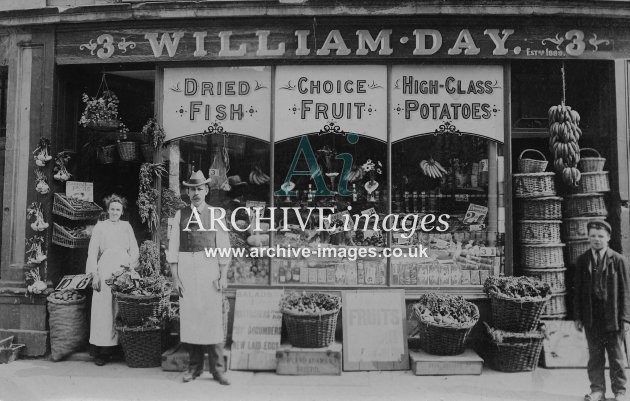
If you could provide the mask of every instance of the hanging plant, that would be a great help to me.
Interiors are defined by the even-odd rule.
[[[40,138],[37,148],[32,152],[34,156],[35,164],[39,167],[43,167],[53,158],[50,154],[50,141],[46,138]]]
[[[31,223],[31,228],[35,231],[40,232],[45,230],[49,227],[48,223],[44,221],[44,217],[42,207],[40,202],[32,202],[27,211],[27,215],[28,219],[35,218],[35,222]]]
[[[139,175],[139,193],[137,202],[139,214],[143,223],[147,223],[150,231],[152,232],[156,231],[159,225],[159,216],[157,212],[157,200],[160,195],[158,191],[155,187],[155,180],[166,174],[166,170],[161,163],[142,163]]]
[[[27,284],[27,292],[30,294],[41,294],[47,289],[47,285],[42,279],[39,271],[39,267],[34,267],[25,273],[25,280]]]
[[[68,172],[67,167],[70,159],[70,155],[64,151],[65,152],[60,152],[56,155],[55,160],[54,175],[54,179],[62,182],[66,182],[73,176]]]
[[[36,170],[35,173],[36,177],[35,184],[36,184],[36,188],[35,188],[37,192],[43,195],[47,194],[50,190],[49,183],[48,185],[47,179],[44,174],[41,170]]]
[[[141,245],[139,249],[139,266],[138,271],[140,275],[146,277],[158,275],[160,272],[160,251],[159,247],[156,242],[149,240],[145,240]]]
[[[150,118],[147,122],[142,129],[142,134],[146,139],[153,147],[154,149],[158,149],[161,146],[165,139],[165,133],[164,131],[155,118]]]
[[[581,173],[577,167],[580,157],[580,149],[578,143],[582,135],[582,131],[579,127],[580,120],[580,116],[578,112],[565,104],[566,95],[565,72],[564,62],[561,69],[562,77],[562,88],[563,92],[562,97],[561,104],[552,107],[548,110],[549,128],[550,137],[549,140],[549,149],[554,157],[554,168],[557,173],[560,174],[563,182],[570,187],[577,187],[581,178]]]
[[[48,258],[44,251],[44,243],[45,241],[43,236],[36,235],[26,241],[26,247],[27,263],[32,264],[38,264],[43,262]]]
[[[118,124],[118,109],[119,101],[117,96],[111,90],[105,90],[100,97],[89,97],[85,92],[82,96],[82,100],[85,106],[78,124],[85,127],[113,126],[114,129]]]

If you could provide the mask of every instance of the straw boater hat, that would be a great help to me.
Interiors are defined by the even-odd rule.
[[[195,187],[206,184],[213,180],[213,177],[206,179],[202,171],[198,169],[198,171],[193,172],[189,179],[186,181],[181,182],[184,186],[191,187]]]
[[[240,176],[239,175],[236,175],[228,177],[228,182],[229,184],[232,188],[242,186],[246,186],[248,182],[244,182],[242,181]]]

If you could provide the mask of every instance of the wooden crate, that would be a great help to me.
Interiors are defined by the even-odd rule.
[[[477,355],[472,349],[467,349],[463,354],[452,356],[438,356],[429,354],[421,350],[409,350],[410,358],[411,368],[415,375],[421,376],[430,375],[481,375],[483,366],[483,359]]]
[[[293,347],[288,344],[284,344],[276,351],[277,365],[276,374],[281,375],[341,375],[342,365],[342,344],[335,342],[324,348],[301,348]]]

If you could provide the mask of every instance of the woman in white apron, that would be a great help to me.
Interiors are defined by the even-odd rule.
[[[101,367],[108,361],[112,347],[118,345],[118,338],[114,323],[116,310],[110,287],[105,284],[105,280],[111,277],[112,273],[121,269],[121,265],[136,267],[138,262],[139,251],[136,239],[131,225],[126,221],[121,221],[120,218],[126,206],[126,199],[114,194],[105,199],[105,203],[109,216],[107,220],[98,222],[93,230],[89,246],[86,267],[86,273],[92,275],[92,286],[94,290],[92,299],[90,333],[90,344],[96,347],[95,364]]]

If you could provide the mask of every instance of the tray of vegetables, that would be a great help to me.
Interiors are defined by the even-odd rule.
[[[340,297],[322,293],[302,293],[290,292],[282,297],[280,304],[280,309],[283,314],[284,321],[287,331],[289,341],[294,347],[307,348],[320,348],[325,347],[334,341],[337,319],[341,306],[341,299]]]
[[[552,296],[550,284],[529,277],[493,276],[487,279],[484,284],[484,290],[491,299],[493,323],[494,327],[501,330],[516,332],[532,331],[536,328],[545,305]]]
[[[462,296],[454,296],[446,294],[430,293],[424,295],[413,306],[414,315],[418,322],[417,333],[420,347],[428,353],[436,355],[455,355],[463,353],[465,349],[465,344],[472,327],[479,321],[479,311],[476,305],[467,301]]]

